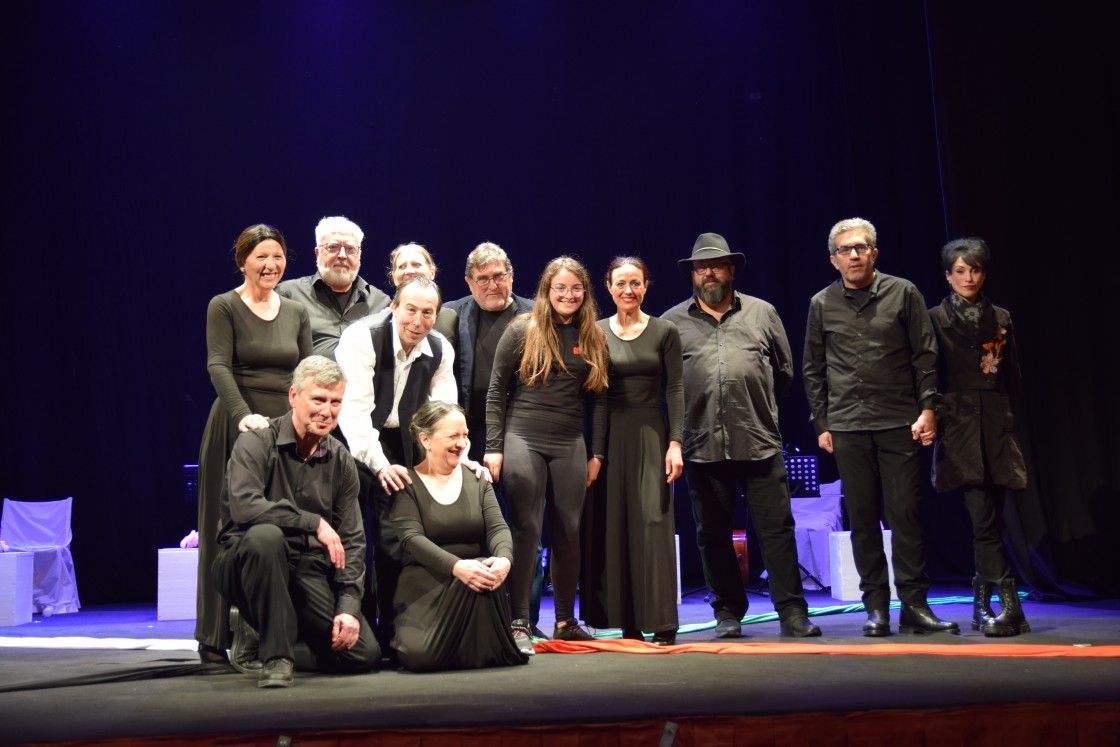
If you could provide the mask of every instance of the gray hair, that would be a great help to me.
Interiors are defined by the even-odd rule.
[[[409,424],[409,430],[414,441],[418,443],[420,434],[431,437],[441,421],[454,411],[466,417],[465,411],[458,404],[432,400],[421,406],[413,416]]]
[[[358,225],[343,216],[331,216],[322,218],[315,229],[316,246],[320,245],[323,239],[327,234],[334,233],[348,233],[354,236],[360,248],[360,246],[364,238],[364,234]]]
[[[468,255],[464,272],[466,277],[470,278],[475,269],[496,262],[501,262],[507,273],[512,273],[512,266],[507,254],[499,245],[491,242],[482,242]]]
[[[393,304],[399,306],[401,297],[405,289],[412,286],[417,286],[434,289],[437,296],[437,310],[442,304],[442,295],[438,286],[435,281],[427,277],[420,275],[416,275],[404,279],[396,289],[395,293],[392,299]]]
[[[345,384],[347,380],[344,371],[338,363],[321,355],[312,355],[302,360],[297,366],[293,373],[291,385],[299,392],[303,391],[309,378],[316,385],[328,388],[333,388],[339,384]]]
[[[830,255],[835,253],[837,249],[836,243],[837,237],[841,234],[850,231],[863,230],[867,243],[873,248],[877,246],[877,234],[874,226],[868,221],[859,217],[855,217],[840,221],[834,225],[830,231],[828,239],[828,248]]]

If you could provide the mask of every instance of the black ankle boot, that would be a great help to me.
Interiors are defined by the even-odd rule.
[[[1030,632],[1030,627],[1025,618],[1020,602],[1014,580],[1008,578],[997,587],[1001,608],[998,616],[994,615],[985,622],[981,629],[984,635],[990,637],[1008,637]]]
[[[989,619],[996,617],[990,604],[992,584],[984,579],[977,573],[972,580],[974,596],[973,603],[972,628],[975,631],[980,631]]]

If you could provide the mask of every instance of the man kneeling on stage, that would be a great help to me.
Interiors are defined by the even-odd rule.
[[[215,584],[232,605],[230,621],[233,634],[230,661],[238,671],[258,676],[260,688],[291,686],[297,657],[300,669],[349,673],[370,670],[380,661],[380,649],[360,611],[364,576],[365,542],[358,499],[359,483],[353,457],[332,435],[347,382],[340,366],[323,356],[311,356],[297,365],[289,392],[290,412],[271,421],[267,429],[243,432],[235,443],[227,469],[221,504],[220,551],[212,569]]]

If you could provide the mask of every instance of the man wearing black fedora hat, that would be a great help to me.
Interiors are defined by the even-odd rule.
[[[741,488],[745,495],[750,518],[757,532],[783,637],[820,636],[820,628],[810,622],[798,567],[794,527],[778,422],[777,400],[787,394],[793,373],[792,356],[783,324],[771,303],[733,290],[734,273],[745,264],[744,254],[731,252],[723,236],[707,232],[696,239],[691,256],[677,263],[692,278],[694,295],[661,315],[679,329],[684,359],[685,421],[683,453],[704,574],[717,624],[715,635],[721,638],[741,637],[741,619],[749,607],[732,540],[734,509]]]

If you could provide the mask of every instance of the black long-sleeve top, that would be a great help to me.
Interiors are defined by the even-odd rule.
[[[803,366],[803,378],[816,432],[882,430],[911,425],[923,409],[933,409],[937,393],[936,373],[937,343],[924,300],[915,285],[904,279],[878,272],[865,295],[847,289],[839,279],[812,297],[808,317]]]
[[[487,427],[486,452],[503,452],[507,414],[540,420],[543,428],[568,433],[583,431],[586,398],[590,398],[591,454],[601,457],[605,454],[607,423],[606,392],[588,393],[582,389],[591,368],[579,355],[578,328],[572,324],[556,326],[560,351],[567,373],[555,364],[544,385],[527,386],[521,381],[519,372],[528,319],[517,319],[508,326],[497,346],[487,399]]]

